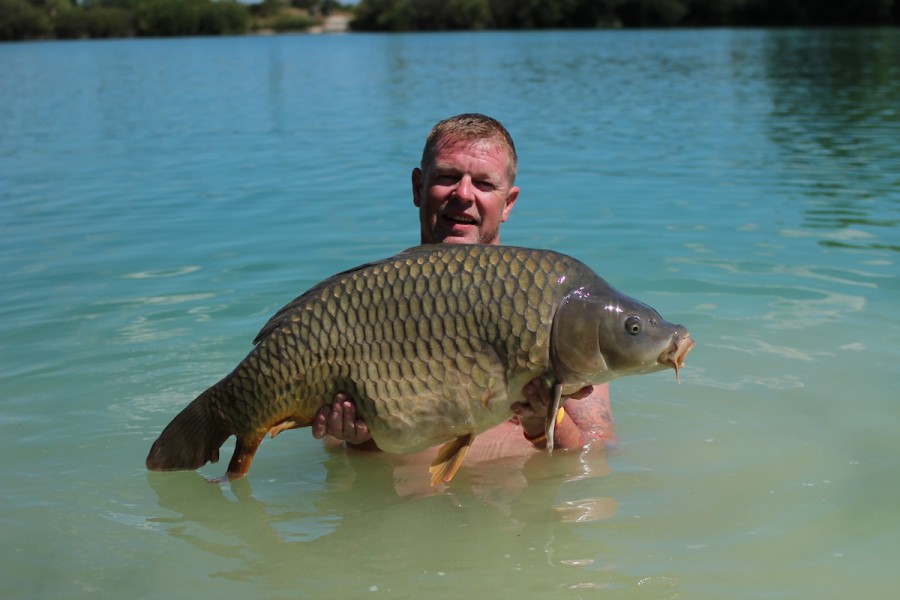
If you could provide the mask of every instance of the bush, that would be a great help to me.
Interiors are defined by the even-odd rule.
[[[249,29],[249,12],[245,6],[232,0],[212,2],[207,0],[201,3],[199,22],[199,35],[232,35],[244,33]]]
[[[79,9],[68,8],[70,9],[60,10],[53,19],[53,30],[57,38],[66,39],[73,39],[87,36],[87,18],[86,11]]]
[[[0,0],[0,40],[23,40],[44,37],[50,32],[50,23],[46,14],[25,0]]]
[[[270,28],[276,32],[303,31],[307,30],[314,24],[313,20],[306,16],[300,15],[285,14],[275,18],[270,24]]]
[[[145,36],[183,36],[233,34],[246,32],[249,22],[249,13],[246,7],[232,0],[216,2],[208,0],[145,0],[137,6],[136,23],[137,34]]]
[[[105,8],[101,7],[87,10],[88,17],[88,36],[92,38],[107,38],[130,37],[135,35],[135,21],[133,11],[120,8]]]

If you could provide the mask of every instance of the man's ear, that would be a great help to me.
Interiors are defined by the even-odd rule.
[[[422,170],[418,167],[413,169],[411,176],[412,189],[413,195],[413,202],[416,207],[420,207],[422,203],[422,185],[424,177]]]
[[[510,190],[505,201],[505,206],[503,210],[502,217],[502,222],[505,222],[508,218],[518,197],[519,191],[519,187],[513,186]]]

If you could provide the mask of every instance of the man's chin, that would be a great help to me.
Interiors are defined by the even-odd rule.
[[[437,232],[435,238],[439,243],[454,244],[470,244],[479,243],[479,233],[477,228],[473,227],[467,231],[461,231],[456,228],[447,232]]]
[[[444,239],[442,243],[451,244],[472,244],[479,243],[477,238],[473,238],[465,236],[449,236]]]

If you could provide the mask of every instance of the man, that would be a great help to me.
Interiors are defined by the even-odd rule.
[[[463,114],[439,122],[431,131],[426,141],[420,166],[412,171],[413,203],[419,210],[422,243],[500,244],[500,225],[507,220],[518,197],[519,188],[514,185],[517,168],[517,156],[511,136],[498,121],[480,114]],[[582,389],[567,399],[556,420],[555,448],[579,448],[597,440],[612,438],[612,421],[609,404],[608,384]],[[516,418],[475,439],[503,438],[503,445],[518,444],[525,451],[530,445],[541,449],[545,444],[544,429],[545,417],[550,398],[537,379],[533,380],[523,390],[527,402],[513,404]],[[354,404],[345,394],[338,394],[333,404],[319,410],[312,427],[314,437],[322,440],[327,434],[359,449],[376,449],[365,422],[356,418]],[[522,436],[511,437],[508,430],[521,426]]]

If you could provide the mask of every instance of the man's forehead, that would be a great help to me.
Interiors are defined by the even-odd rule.
[[[482,137],[476,137],[470,138],[453,135],[445,135],[437,139],[435,146],[439,149],[447,147],[470,148],[499,148],[500,144],[496,141],[490,138]]]
[[[452,154],[459,152],[472,155],[479,158],[496,158],[502,167],[507,167],[510,158],[504,147],[490,140],[481,139],[475,140],[466,140],[451,138],[437,142],[434,162],[436,167],[452,167]]]

